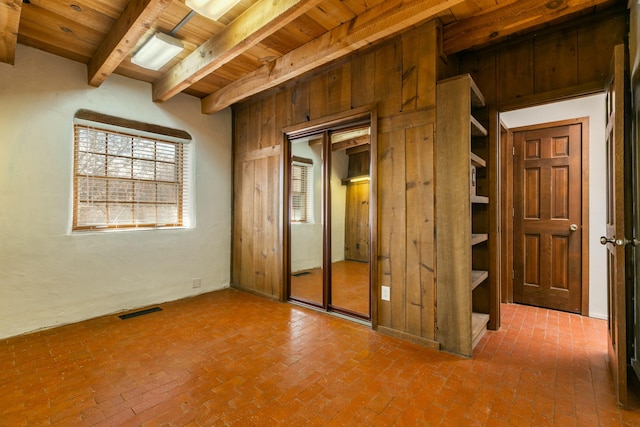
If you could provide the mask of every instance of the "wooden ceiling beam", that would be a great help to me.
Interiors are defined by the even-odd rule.
[[[203,44],[182,61],[175,66],[153,85],[153,101],[160,102],[167,100],[221,67],[321,3],[324,0],[260,0],[233,21],[223,30]]]
[[[22,6],[22,0],[5,0],[0,5],[0,62],[6,63],[14,65],[19,24]]]
[[[154,24],[167,7],[171,4],[173,0],[131,0],[98,48],[88,64],[88,83],[92,86],[100,86],[130,53],[139,41]]]
[[[584,9],[608,2],[610,0],[519,0],[506,5],[497,5],[480,15],[475,15],[462,21],[450,24],[444,28],[443,43],[444,52],[449,55],[477,46],[481,46],[529,28],[544,24],[555,19],[584,10]]]
[[[210,114],[221,110],[248,97],[274,87],[327,63],[345,56],[359,49],[428,19],[465,0],[387,0],[349,21],[264,66],[209,95],[202,100],[202,113]]]
[[[345,150],[350,148],[354,148],[359,146],[366,145],[370,144],[370,137],[371,136],[367,135],[362,136],[337,142],[332,144],[332,151],[336,151]]]

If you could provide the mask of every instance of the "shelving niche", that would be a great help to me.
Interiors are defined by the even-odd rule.
[[[437,327],[436,337],[443,349],[471,357],[474,347],[486,332],[492,310],[491,296],[494,283],[490,266],[490,214],[491,201],[488,169],[491,167],[485,101],[476,84],[468,74],[440,81],[437,86],[436,147],[436,205]]]

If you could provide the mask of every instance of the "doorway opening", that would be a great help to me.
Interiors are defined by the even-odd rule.
[[[288,301],[332,313],[369,324],[374,317],[375,307],[374,303],[375,255],[375,166],[375,133],[372,129],[370,113],[296,130],[285,130],[285,150],[287,154],[285,181],[286,242],[286,296]]]
[[[501,135],[501,262],[501,302],[506,303],[517,302],[574,312],[601,319],[607,319],[606,258],[598,238],[606,232],[606,209],[602,202],[606,197],[606,171],[604,93],[507,112],[500,113]],[[571,292],[567,289],[570,276],[580,281],[579,301],[563,305],[561,300]],[[579,164],[568,165],[571,152],[580,146],[570,142],[569,132],[579,132],[581,146]],[[571,196],[581,204],[579,213],[569,205]],[[551,229],[539,232],[529,227],[548,224]],[[546,279],[549,292],[542,293],[539,284]],[[576,249],[581,260],[572,264],[566,256],[575,257]],[[539,217],[544,213],[548,218]],[[574,254],[570,255],[570,245]]]

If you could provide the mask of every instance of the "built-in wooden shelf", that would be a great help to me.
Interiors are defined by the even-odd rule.
[[[469,79],[470,99],[471,103],[471,107],[476,108],[481,108],[486,105],[484,96],[479,89],[477,85],[473,79]]]
[[[471,237],[471,243],[472,245],[476,245],[480,243],[484,242],[488,240],[488,234],[473,233]]]
[[[486,167],[486,161],[479,156],[472,152],[470,154],[471,159],[471,163],[477,167]]]
[[[489,197],[485,196],[482,196],[474,195],[475,196],[471,196],[471,203],[478,204],[489,204]]]
[[[482,337],[483,337],[487,330],[487,325],[490,319],[490,314],[472,312],[472,347],[475,347]]]
[[[472,279],[471,288],[472,290],[479,286],[482,282],[488,278],[488,271],[478,270],[472,270]]]
[[[479,121],[472,116],[470,116],[471,128],[471,135],[475,137],[486,136],[488,135],[488,131],[486,129]]]
[[[493,157],[485,121],[488,116],[484,98],[470,75],[461,75],[438,82],[437,93],[438,103],[436,114],[436,179],[437,247],[436,258],[438,273],[436,280],[437,292],[437,316],[438,328],[437,339],[443,348],[472,358],[474,348],[493,320],[491,303],[489,299],[495,285],[490,253],[494,236],[489,222],[493,200],[491,189],[492,166],[496,164]],[[464,247],[451,244],[452,240],[464,242]]]

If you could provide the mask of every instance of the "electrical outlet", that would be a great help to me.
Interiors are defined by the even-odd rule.
[[[200,288],[201,286],[201,279],[199,278],[194,278],[192,281],[192,287],[195,288]]]
[[[381,289],[381,299],[384,301],[390,301],[390,287],[388,286],[382,286]]]

